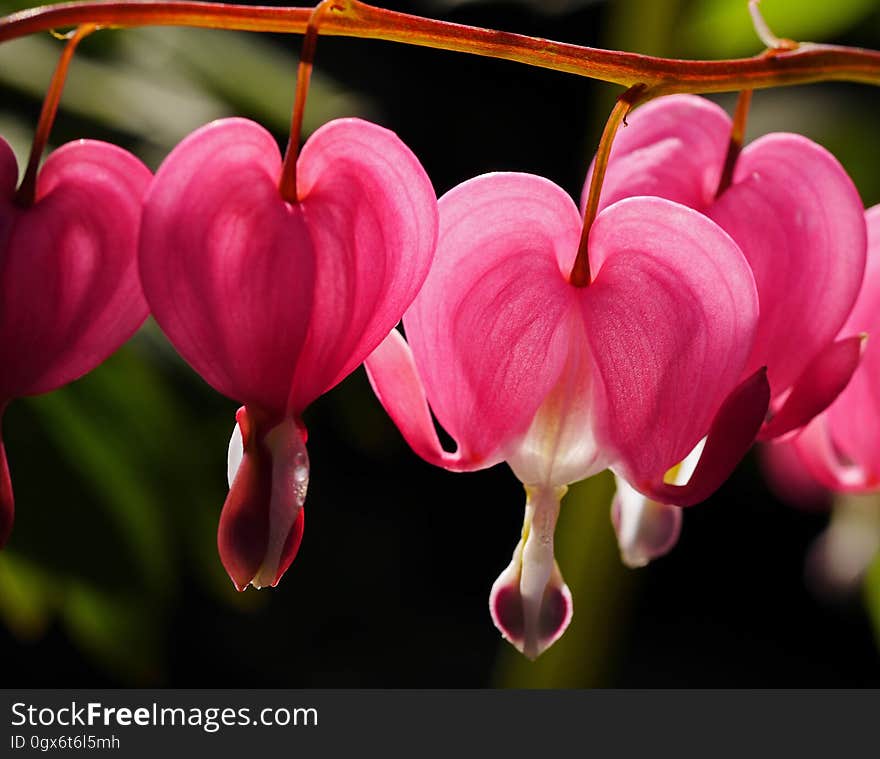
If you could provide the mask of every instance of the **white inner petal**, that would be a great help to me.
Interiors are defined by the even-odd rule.
[[[582,480],[605,469],[608,464],[607,455],[599,450],[593,432],[593,385],[586,339],[582,329],[571,329],[572,338],[568,358],[559,378],[540,406],[525,436],[518,442],[516,450],[506,458],[519,480],[531,486],[557,487]]]
[[[241,431],[237,422],[235,423],[230,440],[228,449],[227,472],[229,488],[231,488],[236,474],[240,466],[243,456],[243,440]]]

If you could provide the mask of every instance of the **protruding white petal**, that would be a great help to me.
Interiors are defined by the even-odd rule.
[[[679,538],[682,520],[682,511],[680,507],[664,504],[650,499],[632,488],[625,479],[615,475],[617,490],[612,503],[612,519],[617,536],[622,561],[627,567],[636,568],[646,566],[650,561],[663,555],[673,548]]]
[[[526,483],[544,483],[552,487],[565,485],[582,480],[607,468],[609,462],[607,453],[600,449],[593,436],[593,380],[582,327],[578,326],[570,330],[572,336],[567,360],[555,385],[545,397],[537,411],[526,434],[507,455],[507,461],[520,481]]]
[[[527,501],[522,536],[514,552],[512,560],[493,585],[490,595],[490,611],[493,621],[505,639],[530,659],[535,659],[564,633],[572,617],[572,599],[554,558],[553,536],[561,502],[567,487],[526,487]]]
[[[229,487],[231,488],[236,474],[240,466],[243,455],[243,440],[241,430],[237,421],[233,429],[228,448],[227,474]]]
[[[682,524],[682,511],[680,507],[654,501],[636,490],[622,477],[615,475],[617,489],[612,505],[612,517],[623,563],[632,569],[645,566],[652,560],[668,553],[676,544],[679,538]],[[680,485],[686,484],[695,470],[705,444],[705,439],[698,444],[677,468],[673,480],[673,484]]]

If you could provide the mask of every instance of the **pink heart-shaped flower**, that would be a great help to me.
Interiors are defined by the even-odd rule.
[[[737,161],[731,186],[716,198],[732,129],[731,120],[720,107],[705,99],[688,94],[660,98],[634,111],[614,141],[600,200],[600,209],[629,196],[657,196],[680,202],[709,216],[728,232],[741,248],[754,273],[760,304],[758,331],[744,376],[766,365],[773,398],[780,400],[793,385],[808,385],[799,392],[814,396],[801,405],[801,413],[783,428],[776,424],[776,436],[802,425],[832,401],[856,367],[830,354],[824,367],[823,360],[853,307],[863,276],[867,243],[862,204],[855,186],[838,161],[819,145],[797,134],[767,134],[744,148]],[[816,387],[811,384],[817,373],[837,372],[841,380]],[[586,202],[589,176],[582,200]]]
[[[709,100],[688,94],[660,98],[634,111],[614,141],[600,198],[600,209],[632,196],[657,196],[680,202],[710,217],[734,238],[753,269],[761,310],[754,345],[742,373],[745,378],[765,366],[772,394],[771,415],[758,434],[761,440],[777,439],[802,427],[832,403],[853,374],[860,360],[859,337],[853,334],[836,336],[853,307],[865,266],[866,235],[861,201],[854,185],[838,161],[822,147],[797,134],[767,134],[746,147],[738,157],[730,186],[717,195],[728,151],[733,123],[724,111]],[[619,501],[620,511],[632,510],[619,523],[658,520],[647,532],[660,533],[672,523],[661,510],[646,510],[646,502],[631,494]],[[587,200],[589,176],[582,200]],[[621,549],[625,556],[629,548],[621,542]]]
[[[148,311],[138,277],[136,254],[142,201],[151,177],[149,170],[132,155],[114,145],[84,140],[65,145],[50,155],[38,175],[35,204],[24,208],[14,198],[18,169],[9,145],[0,139],[0,367],[0,413],[11,398],[47,392],[75,380],[98,365],[134,333],[146,317]],[[12,522],[12,492],[5,460],[0,461],[0,546],[8,536]]]
[[[767,408],[766,381],[761,373],[734,392],[752,346],[757,319],[757,296],[751,271],[739,248],[723,230],[705,216],[679,204],[657,198],[635,198],[616,203],[599,214],[590,232],[589,251],[594,280],[587,288],[574,288],[567,279],[577,252],[582,223],[575,204],[559,187],[539,177],[521,174],[491,174],[463,183],[440,199],[440,234],[435,265],[404,320],[408,344],[395,330],[367,360],[368,375],[379,398],[414,450],[427,460],[453,470],[479,469],[506,459],[528,493],[523,537],[510,564],[492,589],[492,617],[507,638],[529,656],[536,656],[560,635],[571,616],[570,597],[553,559],[553,529],[565,486],[611,466],[642,490],[665,500],[700,501],[724,479],[751,442]],[[705,460],[685,489],[665,484],[663,476],[710,431]],[[430,411],[459,445],[453,454],[441,449]]]
[[[282,163],[275,139],[259,125],[241,118],[212,123],[188,136],[164,161],[146,198],[140,252],[143,287],[157,322],[184,358],[214,389],[245,404],[230,450],[231,490],[220,522],[220,554],[236,586],[275,584],[291,561],[299,542],[303,488],[295,485],[292,472],[307,464],[301,415],[308,404],[352,372],[396,324],[422,284],[432,260],[437,234],[436,196],[418,160],[393,132],[357,119],[336,120],[319,129],[304,146],[297,163],[298,203],[285,202],[278,189]]]

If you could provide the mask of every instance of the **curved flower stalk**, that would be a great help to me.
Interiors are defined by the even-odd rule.
[[[0,368],[0,415],[12,399],[51,391],[88,373],[122,345],[140,326],[149,312],[139,284],[136,255],[142,198],[152,177],[149,170],[131,154],[111,144],[88,140],[69,143],[51,153],[37,175],[33,203],[23,203],[16,197],[17,163],[10,146],[0,138]],[[13,494],[4,448],[0,438],[0,548],[8,540],[13,524]]]
[[[424,286],[403,319],[408,343],[394,330],[365,363],[374,391],[415,452],[430,462],[454,471],[478,470],[506,460],[527,491],[523,533],[510,564],[493,586],[490,601],[491,616],[504,636],[528,657],[536,657],[562,634],[571,616],[571,598],[554,558],[553,532],[566,486],[610,467],[653,497],[691,503],[706,497],[729,473],[757,430],[767,408],[767,385],[762,371],[736,388],[752,344],[757,318],[757,297],[749,266],[730,237],[702,214],[660,198],[630,198],[605,209],[595,220],[588,244],[593,281],[588,288],[574,287],[567,278],[578,249],[582,223],[575,204],[559,187],[541,177],[514,173],[484,175],[456,187],[440,200],[440,234],[435,262]],[[685,488],[667,484],[663,475],[692,449],[711,425],[712,429],[700,467]],[[455,453],[441,449],[430,411],[458,444]]]
[[[647,195],[669,198],[699,211],[718,223],[740,246],[754,273],[760,304],[760,314],[754,346],[744,369],[744,376],[765,365],[771,389],[771,413],[758,435],[761,440],[777,439],[801,427],[830,404],[852,376],[862,352],[859,334],[841,329],[854,304],[863,275],[866,245],[865,226],[861,201],[853,183],[833,156],[815,143],[795,134],[769,134],[748,145],[737,159],[730,186],[720,188],[732,132],[732,121],[720,107],[694,95],[663,97],[636,110],[613,144],[600,199],[600,209],[626,197]],[[680,522],[665,509],[629,498],[618,499],[616,524],[639,523],[640,529],[618,534],[625,563],[639,565],[668,551],[676,542]],[[635,549],[632,539],[643,532],[652,536],[650,542]]]
[[[230,490],[220,518],[217,547],[236,588],[274,586],[293,560],[301,539],[309,468],[302,414],[308,404],[352,372],[396,324],[422,284],[432,260],[437,234],[436,195],[418,160],[393,132],[355,118],[330,122],[317,131],[306,144],[295,166],[299,201],[287,203],[278,189],[283,164],[274,138],[259,125],[239,118],[211,123],[188,136],[163,162],[146,198],[140,249],[140,265],[144,290],[156,320],[184,359],[217,391],[244,404],[237,414],[229,455]]]

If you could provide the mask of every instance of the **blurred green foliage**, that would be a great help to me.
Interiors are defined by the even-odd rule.
[[[873,563],[869,571],[865,581],[865,600],[868,611],[871,616],[878,648],[880,648],[880,556],[878,556]]]
[[[743,0],[701,0],[690,3],[682,18],[680,26],[685,48],[691,56],[718,58],[757,54],[763,46],[758,42]],[[778,37],[817,42],[826,41],[846,32],[872,15],[876,17],[878,8],[875,0],[762,0],[760,10],[770,28]]]

